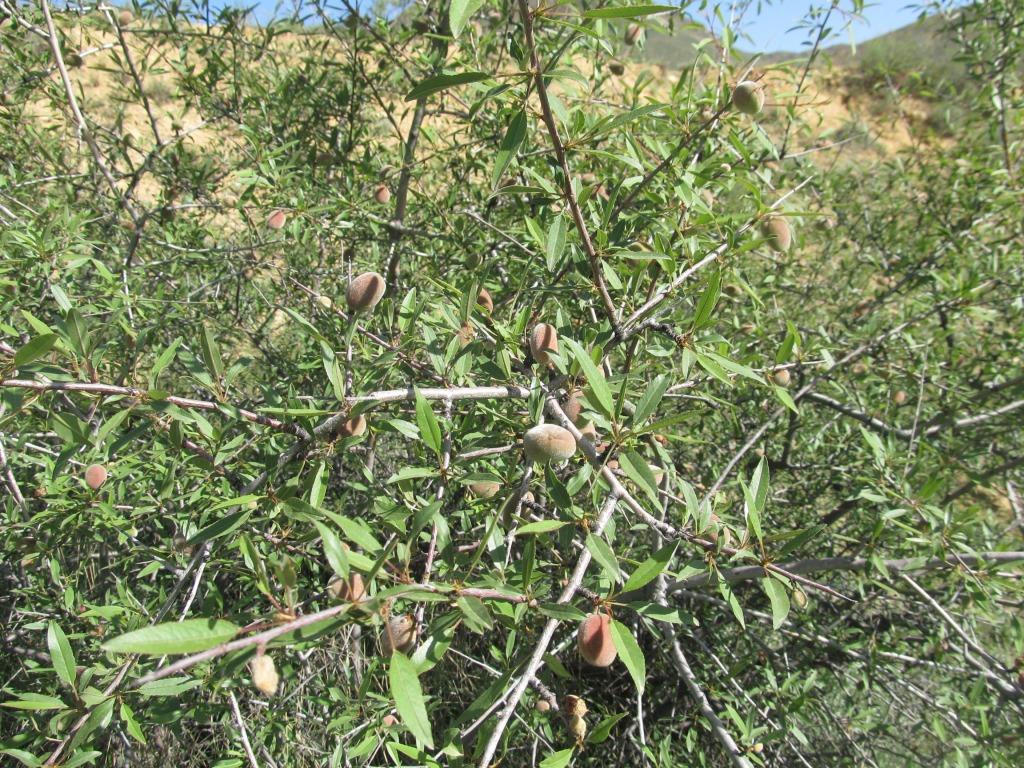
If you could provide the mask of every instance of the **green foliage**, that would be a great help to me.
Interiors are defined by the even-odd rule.
[[[240,11],[147,1],[133,23],[116,29],[108,11],[51,9],[63,52],[81,52],[71,91],[87,122],[83,137],[49,49],[42,7],[4,5],[0,33],[0,641],[0,755],[21,765],[332,765],[1020,765],[1022,618],[1022,246],[1022,8],[1010,0],[977,3],[938,20],[954,43],[961,87],[941,91],[953,118],[944,144],[839,164],[798,108],[802,66],[772,68],[765,110],[755,118],[727,108],[732,86],[750,72],[735,56],[739,30],[725,29],[667,83],[636,63],[617,76],[627,24],[694,32],[692,20],[650,3],[541,4],[526,26],[517,1],[401,4],[395,21],[302,2],[291,18],[256,27]],[[566,463],[526,462],[520,439],[541,420],[598,433]],[[591,669],[576,656],[574,629],[593,610],[609,612],[618,661]],[[349,277],[372,270],[388,277],[388,292],[372,312],[349,318],[344,297]],[[769,250],[758,224],[771,209],[786,217],[796,236],[788,254]],[[541,321],[559,329],[551,369],[532,364],[526,339]],[[265,650],[281,678],[273,699],[255,689],[248,664]],[[332,598],[329,580],[361,575],[368,593],[349,603]],[[586,738],[569,734],[566,695],[586,701]],[[568,391],[580,393],[583,410],[575,425],[561,415]],[[96,492],[82,478],[93,462],[110,474]],[[477,481],[499,484],[493,499],[466,492]],[[819,7],[807,19],[812,41],[827,17]],[[476,303],[481,287],[494,297],[493,313]],[[287,212],[282,229],[265,225],[273,210]],[[366,432],[340,429],[363,415]]]

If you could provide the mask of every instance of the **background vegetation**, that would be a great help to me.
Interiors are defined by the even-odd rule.
[[[679,9],[612,2],[552,5],[501,0],[409,3],[392,21],[331,2],[299,2],[292,18],[257,27],[241,12],[186,2],[70,7],[0,0],[0,634],[0,762],[25,765],[332,766],[353,765],[1020,766],[1024,760],[1022,420],[1022,58],[1024,10],[1013,0],[928,8],[927,56],[891,57],[880,40],[860,63],[820,54],[862,3],[835,1],[808,14],[811,56],[765,62],[732,47],[755,4],[739,2],[723,36],[694,26],[715,4]],[[522,435],[541,420],[568,427],[580,444],[570,460],[538,465],[524,458]],[[598,669],[580,659],[574,633],[590,612],[609,613],[617,661]],[[388,291],[373,311],[352,315],[344,297],[351,277],[372,270],[384,275]],[[693,54],[670,68],[642,58],[660,28]],[[768,94],[762,113],[745,116],[729,102],[738,81],[755,80]],[[560,341],[549,366],[537,364],[527,341],[538,322],[555,326]],[[782,216],[795,236],[789,251],[772,249],[761,225]],[[407,617],[417,640],[390,654],[388,622]],[[364,599],[328,583],[358,574],[367,587]],[[109,472],[97,490],[84,481],[93,463]],[[634,47],[624,43],[633,23],[647,32]]]

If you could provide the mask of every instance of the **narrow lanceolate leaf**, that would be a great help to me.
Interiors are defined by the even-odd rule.
[[[458,38],[470,18],[480,7],[483,3],[483,0],[452,0],[449,9],[449,22],[451,33],[454,38]]]
[[[407,101],[423,98],[459,85],[483,81],[491,77],[487,73],[475,71],[450,74],[444,74],[426,78],[411,89],[406,96]]]
[[[595,9],[586,11],[581,15],[585,18],[596,19],[623,18],[636,18],[659,13],[679,10],[675,6],[646,4],[642,5]]]
[[[768,595],[771,603],[774,629],[779,629],[784,622],[790,609],[790,603],[788,594],[785,586],[779,580],[772,578],[766,578],[762,580],[762,585],[765,591]]]
[[[389,672],[389,682],[392,696],[395,701],[397,710],[403,722],[416,739],[418,743],[432,749],[434,745],[430,725],[416,668],[412,661],[401,652],[396,651],[391,656]]]
[[[214,375],[215,379],[220,379],[223,375],[223,363],[218,345],[209,327],[204,325],[202,333],[202,354],[204,362],[208,372]]]
[[[551,532],[559,529],[568,523],[564,521],[552,520],[541,520],[526,524],[516,530],[516,535],[523,535],[545,533]]]
[[[587,381],[588,386],[597,404],[608,418],[614,418],[614,398],[606,380],[600,369],[593,361],[588,352],[573,339],[566,338],[563,343],[568,348],[579,365]]]
[[[611,625],[612,639],[620,658],[626,667],[640,694],[643,694],[645,687],[646,667],[645,658],[636,640],[628,627],[617,621],[612,620]]]
[[[659,494],[655,477],[650,467],[645,459],[635,452],[629,451],[621,454],[619,458],[620,465],[627,475],[645,494],[656,506],[660,504]]]
[[[549,271],[554,271],[558,264],[565,249],[567,232],[567,225],[564,217],[559,216],[554,219],[547,234],[545,245],[546,264]]]
[[[667,566],[672,559],[678,546],[678,540],[660,549],[636,568],[630,576],[623,588],[623,592],[627,592],[641,588],[657,577]]]
[[[337,575],[343,578],[349,578],[350,563],[341,541],[337,534],[331,528],[317,521],[315,524],[321,536],[326,557],[331,567]]]
[[[17,694],[19,698],[2,702],[0,706],[16,709],[40,711],[47,710],[62,709],[66,708],[66,704],[59,698],[52,696],[27,692]]]
[[[50,620],[47,635],[47,645],[55,672],[62,681],[70,686],[74,687],[76,678],[76,662],[70,645],[64,633],[56,622]]]
[[[463,596],[457,599],[456,604],[463,614],[465,627],[478,634],[482,634],[493,626],[493,618],[483,601],[478,598],[469,596]]]
[[[610,546],[601,538],[592,534],[587,534],[586,546],[593,558],[605,571],[609,577],[614,581],[618,581],[621,577],[621,571],[616,558]]]
[[[632,418],[632,423],[634,430],[644,423],[649,417],[655,413],[664,395],[671,383],[671,379],[668,375],[662,374],[655,377],[638,403]]]
[[[574,748],[568,748],[553,753],[547,756],[544,760],[539,763],[539,768],[565,768],[570,762],[574,753]]]
[[[527,118],[524,110],[518,110],[512,118],[495,159],[495,165],[492,175],[491,182],[492,186],[496,186],[510,163],[515,157],[527,134]]]
[[[416,394],[416,417],[421,437],[426,445],[436,453],[440,455],[442,443],[440,427],[429,403],[417,389]]]
[[[24,366],[42,357],[52,349],[58,340],[58,335],[49,333],[35,336],[15,353],[14,362],[16,367]]]
[[[200,652],[229,641],[238,633],[238,627],[229,621],[213,619],[192,619],[179,622],[169,622],[146,627],[109,640],[100,647],[111,652],[157,655]]]
[[[751,481],[751,492],[757,512],[764,511],[769,485],[769,470],[766,459],[763,456],[753,474]]]

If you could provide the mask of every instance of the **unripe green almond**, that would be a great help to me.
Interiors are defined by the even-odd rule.
[[[408,652],[415,645],[418,635],[415,621],[411,615],[392,616],[385,625],[383,638],[385,650],[390,654],[396,650],[403,653]]]
[[[569,717],[568,724],[569,731],[579,743],[583,742],[587,733],[587,725],[585,719],[581,716],[573,715]]]
[[[502,487],[500,483],[492,481],[480,481],[469,484],[468,488],[471,493],[478,498],[487,499],[493,498],[499,492]]]
[[[660,487],[666,475],[665,470],[656,464],[649,464],[649,468],[654,478],[656,486]]]
[[[792,597],[792,602],[797,608],[802,610],[807,604],[807,595],[800,589],[798,588],[794,590]]]
[[[577,643],[580,654],[585,661],[592,666],[599,667],[609,667],[617,657],[617,651],[612,638],[611,629],[611,618],[605,613],[595,613],[588,616],[581,622],[577,636]]]
[[[108,473],[105,467],[100,464],[92,464],[86,468],[84,475],[86,483],[92,490],[97,490],[104,484],[108,477]]]
[[[370,311],[379,303],[386,289],[386,283],[383,277],[375,272],[367,272],[355,277],[349,284],[346,294],[346,299],[349,309],[354,312]]]
[[[767,240],[770,247],[775,251],[779,253],[785,253],[790,250],[792,243],[792,231],[788,222],[784,217],[778,216],[770,216],[765,218],[761,225],[761,230],[763,235]]]
[[[587,421],[586,423],[579,427],[581,434],[585,437],[589,439],[591,443],[597,445],[599,437],[596,426],[592,421]]]
[[[360,436],[365,433],[367,426],[367,420],[363,414],[360,414],[342,423],[338,429],[338,434],[343,438]]]
[[[485,288],[481,288],[478,293],[477,300],[477,304],[485,309],[488,314],[493,313],[494,305],[491,295]]]
[[[539,323],[534,328],[531,334],[529,343],[530,351],[535,361],[545,367],[550,364],[549,352],[558,352],[557,330],[552,325],[545,323]]]
[[[279,677],[272,658],[263,654],[259,654],[253,659],[250,665],[253,683],[256,688],[266,696],[273,696],[277,692],[279,681]]]
[[[267,220],[267,227],[272,230],[280,230],[286,224],[286,212],[281,209],[277,209],[270,214]]]
[[[528,458],[533,461],[543,463],[568,459],[576,452],[576,440],[569,431],[559,426],[552,424],[542,424],[529,429],[524,436],[524,447]]]
[[[333,577],[329,583],[328,588],[333,597],[341,601],[350,602],[357,602],[363,600],[366,595],[365,583],[360,573],[352,572],[347,580],[337,576]]]
[[[624,36],[624,41],[626,45],[633,46],[642,38],[643,30],[640,25],[634,23],[627,26]]]
[[[463,323],[456,335],[459,343],[460,347],[465,347],[476,337],[476,331],[470,323]]]
[[[758,114],[762,110],[765,99],[765,94],[763,89],[758,83],[751,81],[742,81],[735,88],[732,95],[732,104],[739,111],[745,114],[752,115]]]
[[[562,709],[567,717],[577,716],[582,717],[589,711],[586,703],[581,697],[574,695],[566,695],[562,701]]]
[[[568,418],[576,425],[581,414],[583,405],[578,392],[574,390],[568,396],[566,402],[562,405],[563,411]]]

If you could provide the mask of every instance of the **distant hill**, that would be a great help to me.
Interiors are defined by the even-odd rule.
[[[942,31],[947,20],[937,15],[933,15],[855,46],[839,44],[825,48],[820,60],[823,65],[830,63],[870,82],[883,81],[886,75],[901,83],[910,79],[929,88],[957,85],[964,75],[963,67],[954,60],[956,46]],[[644,45],[629,56],[635,60],[659,64],[674,69],[681,69],[692,63],[696,55],[696,45],[709,37],[706,29],[692,21],[680,24],[677,19],[676,28],[671,31],[649,30]],[[777,51],[763,53],[761,61],[766,64],[789,60],[802,60],[808,51],[797,52]],[[740,50],[735,57],[741,60],[752,55]]]

